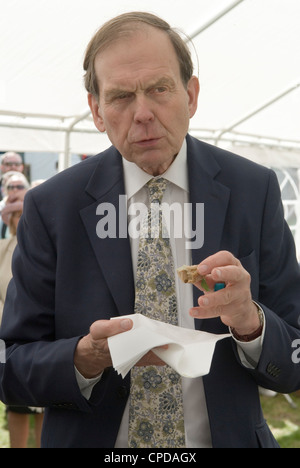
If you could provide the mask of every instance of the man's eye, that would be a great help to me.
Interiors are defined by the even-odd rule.
[[[109,104],[117,103],[118,102],[125,101],[131,98],[132,94],[131,93],[123,92],[120,93],[111,95],[106,98],[106,102]]]
[[[148,90],[148,94],[154,96],[159,96],[165,94],[168,90],[168,88],[164,86],[157,86],[159,87],[154,87]]]
[[[154,89],[154,92],[158,94],[161,94],[167,91],[167,88],[165,87],[158,87]]]
[[[117,99],[122,100],[128,99],[133,95],[130,93],[123,93],[119,95],[118,94]]]

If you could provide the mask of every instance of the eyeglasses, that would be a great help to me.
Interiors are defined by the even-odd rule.
[[[8,185],[7,188],[8,191],[11,191],[16,189],[17,190],[24,190],[26,187],[23,185]]]
[[[3,165],[7,167],[11,167],[16,166],[18,167],[22,165],[24,163],[18,162],[4,162]]]

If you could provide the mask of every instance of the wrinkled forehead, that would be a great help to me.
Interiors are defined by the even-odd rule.
[[[128,31],[122,39],[119,37],[114,40],[103,50],[97,54],[95,61],[95,68],[97,79],[99,84],[104,81],[108,81],[111,85],[115,79],[125,81],[129,78],[137,78],[140,73],[146,75],[152,80],[160,75],[165,76],[169,72],[172,74],[180,75],[180,66],[176,52],[169,37],[165,32],[151,26],[143,25],[135,30]]]

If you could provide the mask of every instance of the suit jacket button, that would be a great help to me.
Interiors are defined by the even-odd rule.
[[[124,399],[122,398],[127,398],[128,394],[128,390],[126,386],[121,386],[117,388],[117,393],[119,397],[119,398]]]

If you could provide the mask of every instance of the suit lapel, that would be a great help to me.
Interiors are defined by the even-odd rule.
[[[188,163],[190,194],[190,201],[193,206],[193,230],[196,230],[197,221],[195,207],[197,203],[204,203],[204,242],[202,248],[192,250],[192,260],[193,264],[198,264],[206,258],[220,250],[223,230],[226,215],[230,196],[230,189],[217,181],[216,178],[221,169],[210,150],[211,147],[187,136],[188,150]],[[208,331],[212,328],[214,333],[217,333],[216,328],[216,320],[195,320],[196,329],[205,329]],[[194,303],[196,306],[199,296],[199,290],[194,288]],[[220,324],[222,331],[223,326]]]
[[[123,170],[121,156],[115,149],[111,149],[105,152],[87,186],[86,192],[95,199],[93,203],[81,210],[80,214],[99,265],[108,287],[114,299],[120,315],[133,314],[134,302],[134,287],[130,246],[129,239],[127,235],[127,206],[124,194]],[[104,239],[105,234],[104,230],[110,229],[110,233]],[[97,228],[102,218],[102,222],[100,232]],[[121,238],[118,237],[121,232]]]
[[[122,162],[121,155],[112,147],[104,153],[98,165],[87,186],[86,191],[96,201],[81,210],[80,214],[101,270],[121,315],[133,313],[134,303],[134,285],[129,237],[122,226],[127,220],[127,207],[123,204],[125,191],[124,187]],[[201,249],[192,249],[192,258],[193,264],[198,264],[208,256],[217,252],[220,248],[224,223],[230,195],[230,190],[215,179],[221,169],[206,145],[188,136],[187,140],[188,154],[188,167],[190,191],[190,201],[193,206],[193,230],[196,230],[197,220],[195,207],[197,203],[204,203],[204,243]],[[103,203],[110,204],[116,215],[116,237],[109,236],[104,239],[100,239],[96,231],[97,224],[101,218],[97,213],[98,207]],[[194,303],[196,304],[200,292],[194,288]],[[200,329],[202,321],[196,320],[196,328]],[[120,218],[124,220],[120,230],[119,222]]]

